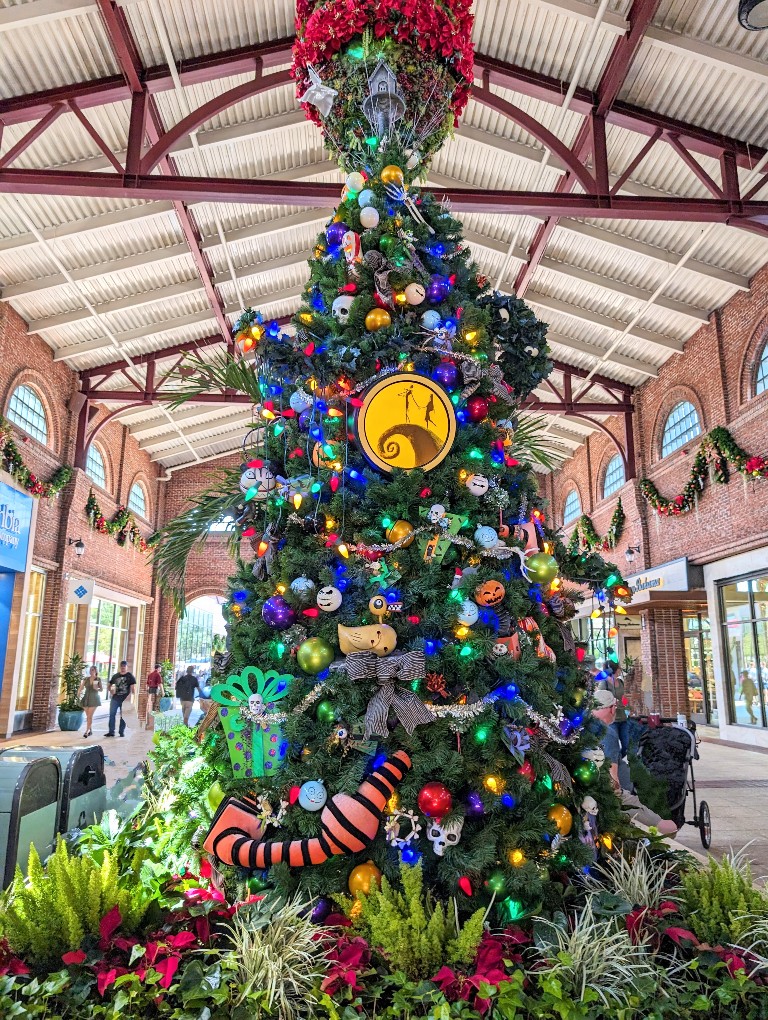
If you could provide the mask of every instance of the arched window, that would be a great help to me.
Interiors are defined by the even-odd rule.
[[[685,445],[688,441],[700,434],[701,430],[697,409],[689,401],[682,401],[673,407],[665,422],[662,439],[662,453],[663,457]]]
[[[147,513],[146,496],[145,492],[142,486],[137,482],[131,488],[128,500],[128,509],[142,517],[146,518]]]
[[[572,489],[566,497],[563,514],[563,523],[566,525],[580,517],[582,512],[579,494],[576,489]]]
[[[624,463],[621,455],[617,454],[609,461],[606,469],[603,486],[603,498],[607,498],[624,485],[625,481],[625,476]]]
[[[30,435],[45,445],[48,440],[48,425],[44,407],[38,395],[30,386],[20,385],[14,391],[9,402],[7,418]]]
[[[765,392],[768,388],[768,343],[764,345],[761,353],[755,383],[755,395]]]
[[[106,489],[107,485],[106,469],[103,457],[99,449],[92,443],[89,447],[86,462],[85,471],[89,478],[101,487]]]

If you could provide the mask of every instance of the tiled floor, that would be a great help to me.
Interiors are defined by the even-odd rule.
[[[754,862],[754,873],[757,878],[768,876],[768,754],[731,746],[704,739],[699,747],[700,761],[694,763],[697,798],[707,800],[712,818],[712,844],[710,850],[717,857],[730,850],[738,850],[750,843],[747,852]],[[702,851],[698,830],[692,826],[686,825],[679,834],[678,839],[692,849]],[[687,818],[693,818],[692,798],[688,795]]]

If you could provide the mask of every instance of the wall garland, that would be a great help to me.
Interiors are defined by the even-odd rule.
[[[704,437],[695,456],[689,478],[681,493],[671,499],[665,499],[650,479],[642,479],[639,484],[640,492],[658,514],[664,516],[678,516],[690,512],[696,505],[699,493],[703,490],[707,475],[715,484],[727,484],[730,477],[730,466],[745,477],[760,478],[768,477],[768,458],[761,456],[751,456],[738,445],[729,431],[723,427],[716,427]]]
[[[607,533],[602,537],[598,534],[591,519],[587,514],[583,514],[574,528],[568,544],[569,552],[573,553],[580,549],[592,552],[597,550],[606,551],[614,549],[622,537],[626,518],[621,499],[619,498],[611,519]]]
[[[107,520],[91,488],[85,507],[85,513],[91,528],[101,533],[113,536],[121,547],[130,544],[144,552],[156,545],[159,539],[159,533],[155,533],[148,539],[144,539],[133,515],[124,505],[119,505],[111,520]]]
[[[38,498],[55,498],[66,486],[73,476],[73,469],[66,465],[60,466],[49,481],[44,481],[37,477],[25,464],[20,449],[11,436],[12,425],[0,414],[0,466],[16,480],[27,492]]]

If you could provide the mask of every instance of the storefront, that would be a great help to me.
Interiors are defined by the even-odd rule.
[[[45,572],[30,570],[30,564],[36,516],[35,498],[0,480],[0,735],[9,736],[17,729],[32,705],[42,603],[45,589]]]
[[[721,736],[726,739],[768,747],[768,547],[756,551],[722,560],[705,566],[705,582],[713,617],[712,644],[714,671],[719,701],[722,708],[718,722]]]
[[[671,716],[683,711],[700,724],[718,725],[718,700],[714,671],[710,615],[704,583],[703,568],[682,557],[629,576],[626,580],[633,593],[632,603],[628,608],[628,617],[639,625],[638,631],[643,677],[643,692],[647,707]]]
[[[146,613],[146,602],[124,593],[111,590],[91,581],[89,592],[77,603],[70,600],[66,607],[64,632],[62,646],[62,664],[74,653],[80,654],[88,666],[95,665],[102,680],[106,681],[118,670],[121,661],[126,660],[130,671],[140,680]]]

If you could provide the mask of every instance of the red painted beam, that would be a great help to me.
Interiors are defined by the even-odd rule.
[[[0,172],[0,192],[31,194],[74,195],[127,199],[142,199],[193,202],[235,202],[251,204],[293,205],[322,208],[333,206],[339,199],[339,184],[321,182],[189,177],[185,176],[165,177],[154,175],[121,176],[116,174],[71,172],[60,170],[32,170],[11,168]],[[723,199],[681,198],[674,196],[617,196],[456,188],[450,189],[434,188],[434,193],[449,200],[457,211],[540,216],[586,216],[598,218],[670,220],[688,222],[718,222],[741,226],[746,220],[761,224],[768,216],[768,201],[732,202]]]
[[[43,134],[46,130],[62,113],[66,112],[67,107],[62,104],[58,104],[52,108],[15,143],[0,159],[0,169],[8,166]]]

